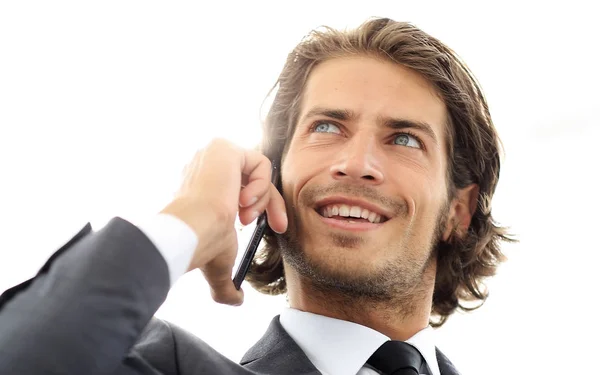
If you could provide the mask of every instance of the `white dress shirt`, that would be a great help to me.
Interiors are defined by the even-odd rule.
[[[391,339],[370,328],[354,323],[305,312],[286,307],[280,315],[280,321],[283,327],[303,351],[315,367],[325,375],[376,375],[380,373],[365,363],[369,357],[385,342]],[[172,215],[160,214],[143,221],[133,222],[153,243],[166,261],[172,285],[186,272],[199,239],[188,225]],[[406,341],[417,349],[424,358],[433,375],[440,375],[433,336],[432,327],[426,327]]]
[[[303,351],[318,370],[325,375],[376,375],[380,373],[365,363],[377,349],[390,338],[370,328],[354,323],[288,308],[283,310],[280,316],[280,321],[283,327]],[[440,375],[433,338],[432,327],[426,327],[406,341],[417,349],[425,359],[433,375]]]

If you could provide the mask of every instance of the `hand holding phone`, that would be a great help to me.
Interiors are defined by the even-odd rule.
[[[212,141],[203,149],[198,151],[185,167],[181,184],[173,198],[160,212],[171,215],[181,220],[193,230],[199,240],[188,265],[187,272],[199,268],[210,287],[212,298],[218,303],[236,305],[243,303],[243,294],[241,289],[236,289],[231,279],[232,272],[238,252],[238,241],[235,225],[236,216],[244,226],[252,223],[256,217],[255,212],[268,212],[269,226],[276,232],[284,232],[287,228],[287,217],[284,200],[271,183],[272,163],[267,157],[258,151],[244,149],[226,140],[217,139]]]

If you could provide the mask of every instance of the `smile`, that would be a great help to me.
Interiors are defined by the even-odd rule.
[[[347,231],[355,231],[360,232],[374,230],[379,228],[387,221],[391,219],[390,213],[383,208],[362,199],[356,198],[337,196],[332,196],[318,201],[314,209],[323,223],[330,227]]]
[[[322,207],[317,211],[320,215],[326,218],[333,218],[339,220],[344,220],[352,222],[361,222],[380,223],[386,221],[386,217],[362,207],[354,205],[340,204],[329,204]]]

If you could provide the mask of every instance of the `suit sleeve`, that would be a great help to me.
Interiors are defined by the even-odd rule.
[[[156,311],[165,300],[170,286],[169,272],[166,262],[153,244],[137,227],[120,218],[114,218],[101,231],[93,232],[89,226],[53,255],[33,279],[7,291],[0,298],[0,374],[78,374],[139,373],[136,369],[126,369],[128,353]]]

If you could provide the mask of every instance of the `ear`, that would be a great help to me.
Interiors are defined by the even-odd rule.
[[[479,186],[476,184],[471,184],[464,188],[458,190],[450,205],[449,213],[443,237],[444,242],[448,240],[453,232],[456,231],[459,236],[462,237],[466,234],[470,225],[472,217],[474,214],[477,207],[479,194]]]

